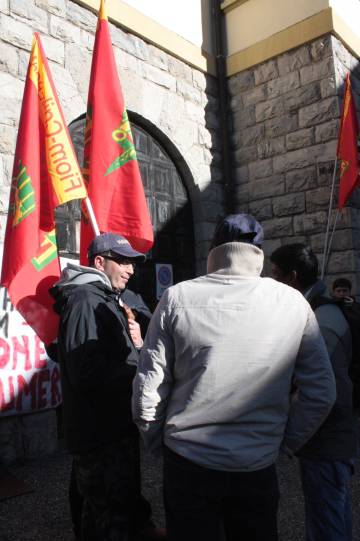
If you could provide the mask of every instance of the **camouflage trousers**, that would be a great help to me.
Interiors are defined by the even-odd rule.
[[[138,531],[149,521],[151,512],[150,504],[141,495],[139,446],[137,435],[124,438],[121,442],[114,443],[104,446],[100,449],[85,455],[74,455],[73,465],[78,490],[83,500],[81,520],[81,541],[132,541],[136,539]]]

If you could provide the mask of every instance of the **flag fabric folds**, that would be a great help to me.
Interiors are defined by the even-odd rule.
[[[32,328],[45,343],[50,343],[57,335],[58,317],[52,310],[53,301],[47,291],[59,277],[60,271],[55,232],[54,210],[56,206],[74,199],[86,197],[86,190],[57,96],[39,35],[35,32],[32,47],[25,85],[14,161],[2,265],[1,284],[7,288],[13,304]]]
[[[339,136],[337,151],[337,156],[340,161],[340,179],[338,207],[342,209],[356,187],[359,186],[359,165],[358,150],[357,146],[358,142],[359,130],[356,109],[351,89],[350,77],[348,73],[346,80],[344,97]]]
[[[84,177],[87,182],[88,193],[100,231],[107,231],[120,234],[127,238],[134,249],[143,253],[149,250],[153,243],[153,231],[137,160],[136,153],[113,52],[104,0],[101,0],[93,54],[88,99],[84,152]],[[82,214],[80,262],[86,264],[86,250],[93,237],[93,232],[86,211],[83,205]]]

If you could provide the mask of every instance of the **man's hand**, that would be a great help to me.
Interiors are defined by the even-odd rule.
[[[141,332],[140,325],[133,319],[129,319],[128,322],[131,337],[136,348],[141,348],[143,344],[142,336],[141,338]]]

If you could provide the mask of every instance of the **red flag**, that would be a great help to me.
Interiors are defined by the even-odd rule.
[[[134,249],[144,253],[150,249],[153,243],[153,232],[127,114],[113,53],[108,23],[103,0],[101,0],[92,63],[88,100],[84,155],[84,176],[88,183],[88,193],[100,231],[107,231],[117,233],[126,237]],[[86,265],[86,250],[94,235],[84,207],[81,231],[81,248],[80,261]]]
[[[53,301],[48,292],[49,287],[59,278],[60,272],[56,240],[54,216],[54,208],[58,205],[76,198],[86,197],[86,190],[61,110],[47,62],[38,34],[35,33],[33,42],[25,85],[14,162],[2,267],[1,284],[7,288],[12,302],[28,323],[45,343],[49,343],[57,336],[58,317],[52,310]]]
[[[359,131],[356,109],[351,89],[350,77],[348,73],[346,80],[342,114],[337,151],[337,156],[340,161],[340,180],[338,208],[342,209],[354,190],[359,184],[359,167],[358,150],[357,146]]]

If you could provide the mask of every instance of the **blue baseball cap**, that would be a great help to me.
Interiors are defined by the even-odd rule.
[[[232,214],[227,216],[220,222],[216,228],[211,246],[211,248],[230,242],[238,241],[252,244],[260,248],[264,239],[263,228],[253,216],[249,214]]]
[[[133,249],[127,239],[119,234],[111,233],[102,233],[94,238],[94,239],[90,244],[88,250],[88,259],[91,259],[97,255],[104,254],[108,252],[111,252],[125,258],[136,259],[142,262],[146,259],[145,255]]]

